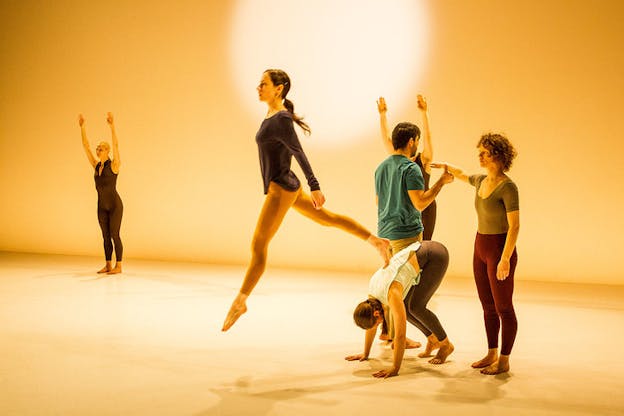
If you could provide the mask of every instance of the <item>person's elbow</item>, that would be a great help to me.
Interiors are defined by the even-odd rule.
[[[412,203],[415,209],[422,212],[422,211],[426,209],[429,204],[424,201],[420,199],[412,199]]]
[[[518,222],[513,222],[509,223],[508,233],[513,233],[518,234],[520,229],[520,223]]]

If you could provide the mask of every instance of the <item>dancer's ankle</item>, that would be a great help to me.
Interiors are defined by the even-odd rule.
[[[249,294],[246,294],[242,292],[239,292],[236,297],[235,301],[241,302],[245,302],[249,296]]]

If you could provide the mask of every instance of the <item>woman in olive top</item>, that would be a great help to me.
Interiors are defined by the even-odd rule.
[[[514,285],[514,273],[517,262],[516,243],[519,231],[519,203],[518,190],[514,182],[505,174],[510,168],[517,153],[507,138],[502,135],[489,133],[482,136],[478,144],[480,165],[488,171],[486,175],[466,175],[458,168],[447,165],[448,169],[455,177],[471,184],[476,188],[475,204],[478,217],[478,229],[475,241],[473,261],[474,276],[480,300],[483,308],[488,347],[487,355],[471,365],[475,368],[482,368],[481,373],[492,375],[506,372],[510,370],[509,358],[517,331],[517,321],[512,301]],[[498,351],[498,334],[502,326],[500,357]],[[446,164],[432,163],[431,167],[440,167]]]
[[[247,309],[246,300],[265,270],[269,242],[273,238],[286,214],[291,207],[303,215],[322,225],[337,227],[366,241],[376,248],[387,265],[390,258],[390,240],[379,238],[351,218],[328,211],[322,207],[325,201],[323,193],[298,139],[294,127],[295,123],[307,133],[311,130],[302,119],[294,113],[294,104],[286,98],[291,86],[290,78],[284,71],[277,69],[269,69],[264,72],[257,88],[259,99],[268,105],[267,113],[256,135],[262,176],[266,198],[257,223],[252,243],[252,257],[239,292],[232,304],[223,324],[222,331],[228,330]],[[305,174],[310,190],[310,194],[303,192],[298,179],[290,168],[293,155]]]

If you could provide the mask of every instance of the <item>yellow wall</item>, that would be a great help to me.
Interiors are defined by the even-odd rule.
[[[84,112],[91,143],[109,138],[104,116],[108,110],[115,113],[123,163],[117,186],[125,205],[122,234],[127,257],[188,260],[245,264],[251,236],[263,198],[254,135],[266,109],[259,103],[255,114],[243,110],[231,66],[230,36],[235,2],[133,2],[22,2],[1,2],[0,11],[0,250],[54,253],[102,255],[96,212],[96,198],[91,169],[82,151],[76,115]],[[624,149],[619,128],[624,96],[623,1],[536,1],[437,0],[425,2],[429,32],[426,64],[413,91],[413,105],[390,113],[390,121],[419,120],[414,95],[420,91],[429,98],[436,159],[454,162],[470,171],[479,172],[474,146],[481,133],[492,130],[507,132],[520,154],[510,173],[522,192],[518,278],[624,284],[624,271],[618,260],[620,247],[623,171],[619,157]],[[326,196],[328,209],[349,214],[374,230],[376,222],[372,174],[384,155],[375,127],[348,146],[327,146],[313,136],[301,139]],[[379,264],[373,251],[352,236],[317,226],[291,211],[272,244],[269,259],[271,265],[371,271]],[[451,274],[471,276],[471,255],[476,221],[473,205],[473,189],[460,182],[446,187],[438,199],[438,222],[434,238],[445,243],[451,252]],[[321,82],[313,73],[291,73],[295,90]],[[376,119],[375,99],[385,91],[370,90],[370,111],[362,114],[362,120]],[[293,17],[305,18],[305,3],[293,7]],[[272,25],[270,13],[257,19]],[[346,78],[344,88],[367,88],[363,85],[351,86]],[[401,66],[402,56],[389,57]],[[339,30],[321,25],[319,30]]]

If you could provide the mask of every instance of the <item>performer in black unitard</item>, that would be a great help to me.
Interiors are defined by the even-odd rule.
[[[116,190],[117,176],[119,172],[120,160],[117,138],[114,125],[113,115],[109,112],[106,119],[111,129],[113,153],[113,160],[110,159],[110,145],[102,140],[96,147],[97,160],[91,151],[86,134],[85,120],[82,114],[79,115],[79,122],[84,150],[91,165],[95,170],[94,178],[98,197],[98,218],[102,233],[106,264],[98,273],[116,274],[122,271],[122,263],[123,247],[120,237],[120,229],[123,212],[123,205],[120,197]],[[112,267],[113,242],[116,256],[116,265]]]

